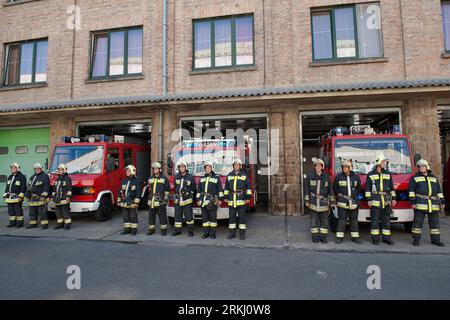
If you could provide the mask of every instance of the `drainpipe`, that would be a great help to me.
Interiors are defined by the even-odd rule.
[[[162,34],[162,63],[163,67],[162,72],[162,81],[163,95],[167,95],[167,81],[168,77],[167,72],[167,28],[168,0],[163,0],[163,11]],[[163,122],[163,111],[160,107],[159,112],[159,130],[158,134],[159,142],[159,161],[163,163],[163,128],[162,130]]]

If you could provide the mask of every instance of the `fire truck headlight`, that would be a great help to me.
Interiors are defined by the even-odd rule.
[[[95,194],[95,188],[93,187],[85,187],[87,188],[82,188],[81,190],[81,194],[84,195],[91,195]]]

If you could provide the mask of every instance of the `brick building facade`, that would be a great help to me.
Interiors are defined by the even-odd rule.
[[[442,165],[447,156],[442,145],[442,119],[450,100],[450,56],[447,52],[444,13],[445,0],[382,0],[373,2],[380,9],[382,54],[375,57],[361,57],[364,44],[353,39],[359,57],[334,59],[314,59],[312,17],[315,12],[333,15],[330,33],[334,55],[344,52],[339,39],[345,32],[337,27],[342,21],[334,9],[352,8],[372,2],[353,0],[226,0],[167,0],[167,76],[163,74],[163,0],[100,1],[76,0],[26,0],[10,1],[2,0],[0,7],[0,77],[0,125],[4,130],[37,125],[50,127],[50,147],[64,135],[76,135],[78,124],[97,121],[108,122],[148,119],[152,127],[152,159],[163,160],[174,144],[170,137],[171,132],[179,127],[183,118],[227,119],[230,115],[265,116],[268,129],[280,129],[280,170],[268,180],[269,211],[274,214],[298,214],[302,212],[301,179],[305,155],[302,142],[304,130],[301,114],[305,112],[353,112],[361,115],[389,109],[395,114],[405,134],[410,137],[413,153],[419,153],[430,160],[433,170],[442,176]],[[194,67],[194,21],[221,17],[237,17],[251,15],[253,23],[252,37],[254,52],[252,65],[198,69]],[[93,55],[93,36],[96,32],[131,27],[142,28],[142,72],[137,75],[99,78],[91,78]],[[47,78],[45,82],[5,85],[8,45],[35,39],[48,39]],[[80,28],[67,27],[77,18],[80,22]],[[351,24],[356,35],[357,22]],[[163,89],[167,77],[167,94]],[[328,51],[327,43],[321,50]]]

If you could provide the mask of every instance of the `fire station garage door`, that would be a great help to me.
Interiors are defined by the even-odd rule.
[[[442,185],[443,185],[444,196],[447,201],[450,201],[450,186],[449,188],[450,180],[450,106],[438,106],[438,113],[439,121],[441,144],[441,150],[443,169],[444,180]]]
[[[259,150],[269,150],[268,138],[265,129],[268,129],[268,123],[267,114],[239,114],[241,115],[215,116],[203,116],[181,117],[181,128],[187,130],[193,138],[201,136],[209,129],[216,129],[220,131],[225,138],[227,130],[242,130],[249,133],[249,129],[256,134],[256,141],[252,141],[253,151],[257,145],[258,155],[258,161],[255,172],[257,173],[255,179],[257,204],[255,209],[259,212],[266,213],[269,211],[269,176],[260,174],[266,171],[267,166],[261,160],[262,155]]]
[[[327,135],[331,129],[338,127],[350,128],[352,126],[360,126],[369,125],[378,132],[388,132],[392,130],[394,125],[401,125],[401,119],[400,108],[382,108],[378,109],[355,109],[339,110],[313,111],[301,112],[300,117],[301,129],[301,158],[303,161],[301,171],[304,179],[307,173],[312,170],[312,163],[313,159],[319,157],[319,145],[321,137]],[[302,202],[301,207],[304,207]]]
[[[33,164],[39,162],[47,167],[48,167],[48,163],[50,140],[50,132],[48,127],[44,128],[34,128],[0,129],[0,191],[2,194],[5,189],[7,178],[10,173],[9,166],[12,162],[17,162],[20,164],[22,173],[26,174],[27,180],[33,173]],[[0,206],[6,206],[2,198],[0,201]]]

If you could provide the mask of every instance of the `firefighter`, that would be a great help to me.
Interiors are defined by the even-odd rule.
[[[175,197],[174,201],[175,213],[175,229],[172,234],[172,236],[177,236],[181,234],[183,217],[185,218],[188,230],[189,237],[194,237],[194,231],[193,206],[195,193],[196,185],[194,178],[187,169],[187,162],[181,161],[177,163],[178,172],[175,176]]]
[[[158,215],[160,224],[161,233],[162,237],[167,235],[167,227],[168,223],[167,220],[166,207],[170,190],[170,185],[168,179],[163,175],[161,171],[162,167],[159,162],[155,162],[152,166],[152,176],[148,178],[147,184],[148,188],[149,195],[148,199],[149,215],[149,223],[148,228],[147,235],[154,235],[156,228],[156,215]]]
[[[235,238],[236,234],[237,223],[239,219],[239,231],[241,240],[245,240],[246,226],[246,206],[249,205],[252,192],[248,175],[242,168],[242,161],[238,158],[233,159],[233,171],[228,174],[225,185],[224,196],[226,197],[229,208],[229,234],[227,239],[231,239]]]
[[[217,214],[218,206],[220,206],[224,196],[221,182],[219,176],[215,174],[212,162],[206,161],[204,165],[205,175],[200,179],[197,190],[197,203],[202,212],[202,224],[204,232],[202,236],[203,240],[209,237],[214,240],[216,238],[217,218]]]
[[[123,222],[124,223],[123,228],[121,235],[129,234],[133,235],[137,235],[138,223],[137,209],[140,202],[140,182],[136,175],[136,168],[132,165],[128,165],[125,169],[126,173],[126,177],[121,183],[121,187],[117,201],[118,205],[122,208]]]
[[[8,207],[9,221],[8,229],[9,228],[15,227],[19,228],[23,227],[24,223],[24,218],[22,206],[25,197],[26,187],[26,178],[20,171],[20,165],[17,163],[12,163],[10,166],[11,171],[11,175],[8,177],[4,195],[3,196],[4,200]]]
[[[339,244],[343,242],[347,219],[348,217],[350,221],[351,237],[353,242],[360,244],[358,226],[358,212],[359,204],[358,197],[361,187],[361,181],[357,174],[354,173],[352,169],[352,160],[343,160],[341,163],[342,172],[338,174],[335,178],[333,186],[335,195],[337,199],[338,217],[339,217],[336,235],[336,243]]]
[[[409,196],[412,207],[414,210],[414,219],[412,228],[413,242],[413,246],[419,246],[425,215],[428,215],[428,219],[430,231],[431,243],[438,246],[444,246],[440,239],[439,213],[440,209],[444,208],[444,198],[437,178],[432,173],[429,165],[427,161],[422,159],[417,162],[418,172],[410,179],[409,186]]]
[[[55,212],[57,220],[57,226],[53,229],[61,229],[70,230],[72,222],[70,215],[70,201],[72,194],[72,181],[70,177],[67,172],[67,167],[63,164],[58,165],[58,177],[55,183],[54,188],[52,195],[53,200],[55,204]]]
[[[374,169],[367,174],[365,196],[368,202],[370,208],[371,222],[371,231],[372,243],[375,245],[379,245],[380,226],[380,218],[381,220],[382,238],[383,243],[390,245],[394,244],[391,239],[390,220],[392,209],[396,204],[396,194],[392,175],[386,168],[386,164],[387,162],[383,155],[379,155],[376,160]]]
[[[328,225],[328,215],[330,206],[335,206],[335,202],[332,185],[329,175],[324,172],[325,165],[322,159],[318,159],[314,161],[314,171],[307,176],[304,186],[304,194],[305,204],[309,211],[310,217],[310,225],[313,243],[317,243],[320,241],[323,243],[327,243]]]
[[[47,229],[49,224],[47,211],[46,206],[49,200],[49,196],[50,186],[49,176],[44,172],[43,167],[40,163],[35,163],[33,167],[35,173],[29,178],[27,193],[26,197],[29,201],[29,212],[30,220],[27,229],[36,228],[38,225],[38,219],[40,220],[41,228],[43,229]]]

